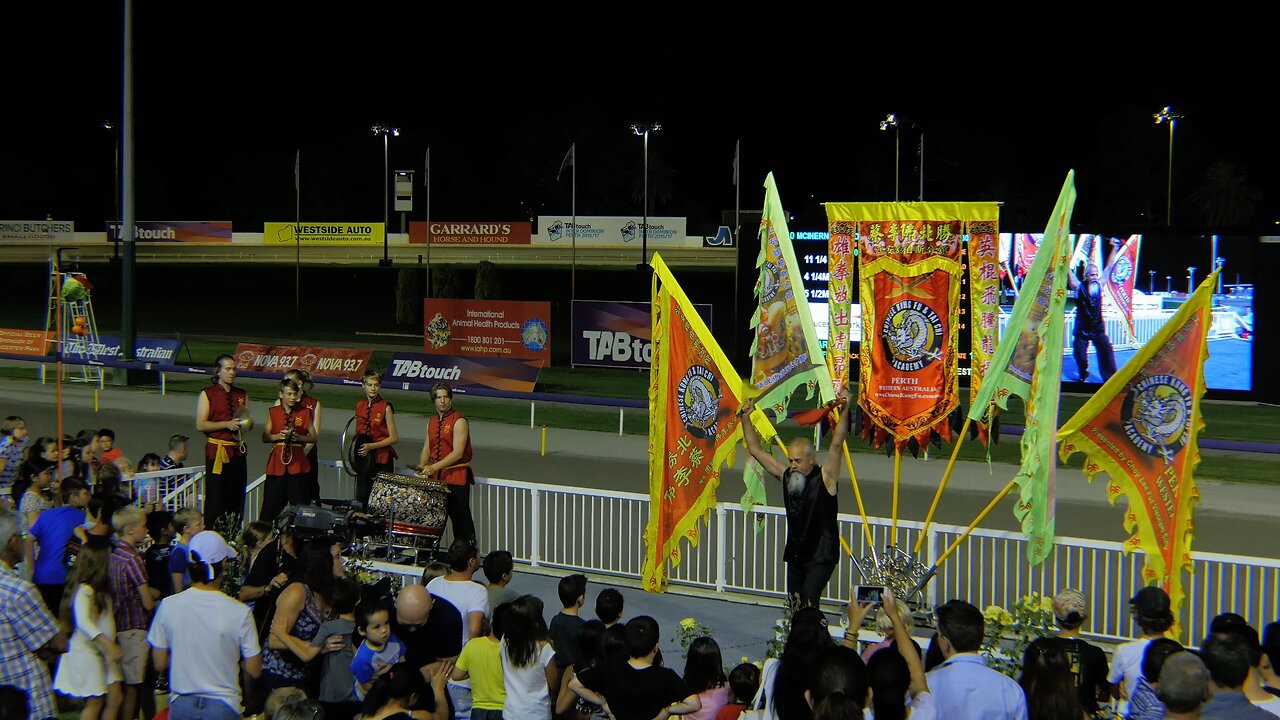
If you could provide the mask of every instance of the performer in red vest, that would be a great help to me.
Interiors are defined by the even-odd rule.
[[[392,404],[380,396],[382,374],[378,370],[370,369],[363,374],[362,383],[367,397],[357,403],[355,414],[356,420],[356,434],[369,440],[357,445],[356,452],[369,460],[356,476],[356,500],[367,506],[373,479],[380,472],[394,472],[394,461],[398,456],[393,446],[398,440]]]
[[[198,395],[196,414],[196,428],[207,436],[204,483],[205,487],[203,513],[211,528],[226,513],[242,514],[247,477],[246,451],[240,432],[242,421],[234,416],[237,411],[247,407],[247,392],[234,386],[236,370],[233,355],[219,355],[215,362],[213,383]]]
[[[309,372],[305,369],[295,368],[285,373],[284,378],[293,380],[300,384],[302,394],[299,401],[302,406],[311,412],[314,431],[317,441],[321,431],[321,405],[317,399],[309,394],[314,385]],[[319,468],[317,442],[312,442],[305,447],[304,451],[310,463],[310,468],[307,473],[307,485],[310,502],[315,503],[320,500]]]
[[[316,441],[312,413],[301,403],[302,385],[295,380],[285,379],[280,382],[280,404],[271,407],[262,435],[263,442],[274,444],[268,459],[260,520],[272,523],[287,505],[306,505],[311,501],[308,474],[311,464],[305,452],[305,446]]]
[[[451,387],[445,383],[437,383],[431,388],[438,414],[429,420],[426,439],[420,457],[419,474],[426,477],[438,477],[450,490],[445,504],[449,522],[453,524],[454,538],[476,542],[475,528],[470,509],[470,485],[475,481],[470,465],[473,455],[468,421],[453,408],[453,395]]]

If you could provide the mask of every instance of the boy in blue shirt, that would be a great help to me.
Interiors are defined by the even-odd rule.
[[[405,647],[391,630],[389,610],[375,602],[363,601],[356,607],[356,630],[363,639],[351,663],[350,668],[355,681],[355,691],[359,699],[363,700],[374,680],[392,666],[405,658]]]

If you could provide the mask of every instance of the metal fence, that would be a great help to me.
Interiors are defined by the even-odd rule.
[[[644,551],[643,534],[649,515],[649,495],[540,484],[493,478],[479,478],[471,497],[480,548],[509,550],[517,561],[528,565],[639,579]],[[1049,596],[1068,586],[1083,590],[1090,604],[1085,633],[1094,638],[1119,642],[1135,636],[1126,602],[1142,585],[1143,553],[1124,554],[1122,543],[1059,536],[1049,558],[1033,568],[1026,561],[1026,540],[1017,532],[977,529],[959,547],[928,585],[923,599],[928,607],[957,597],[983,608],[991,604],[1009,608],[1031,592]],[[735,503],[719,503],[709,514],[696,546],[685,543],[682,562],[670,571],[671,584],[706,588],[744,598],[785,598],[786,576],[782,555],[786,534],[785,512],[779,507],[761,507],[747,514]],[[1183,609],[1184,637],[1193,641],[1206,635],[1210,620],[1220,612],[1237,612],[1257,624],[1280,617],[1280,560],[1196,552],[1194,573],[1186,579],[1187,600]],[[895,534],[889,518],[867,518],[875,547],[913,547],[922,530],[922,523],[899,520]],[[837,606],[848,602],[850,587],[860,581],[857,565],[843,555],[824,593],[824,600]],[[918,559],[927,566],[964,531],[963,527],[935,523],[930,527]],[[838,529],[859,560],[871,554],[859,517],[841,513]],[[247,517],[257,517],[263,476],[249,485],[246,501]],[[350,482],[339,469],[325,484]]]
[[[1135,311],[1133,318],[1135,336],[1130,334],[1127,322],[1122,316],[1109,312],[1104,314],[1104,322],[1107,336],[1115,349],[1136,349],[1148,342],[1176,312],[1175,308],[1151,311]],[[1214,307],[1213,320],[1209,333],[1209,339],[1235,338],[1237,329],[1243,328],[1243,322],[1234,309],[1227,307]],[[1076,312],[1072,310],[1064,315],[1064,354],[1071,354]],[[1001,312],[999,319],[1000,333],[1003,338],[1006,325],[1012,317],[1009,312]]]

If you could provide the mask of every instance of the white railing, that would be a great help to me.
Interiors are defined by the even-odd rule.
[[[139,501],[146,498],[136,497],[139,481],[157,480],[159,503],[166,510],[174,512],[185,506],[203,506],[204,490],[204,466],[193,466],[165,470],[133,474],[130,490]]]
[[[1136,337],[1130,335],[1128,325],[1122,317],[1117,317],[1112,313],[1104,313],[1104,322],[1107,336],[1115,349],[1136,349],[1148,342],[1177,311],[1172,309],[1135,311],[1133,320]],[[1243,321],[1233,309],[1226,307],[1216,307],[1213,312],[1213,321],[1209,333],[1209,339],[1235,338],[1237,328],[1243,328]],[[1073,333],[1076,314],[1074,310],[1064,315],[1064,355],[1070,355],[1072,351]],[[1012,316],[1009,312],[1001,312],[999,320],[1001,337],[1004,337],[1005,327]]]
[[[644,552],[643,533],[649,518],[649,495],[479,477],[471,497],[480,548],[509,550],[518,563],[639,579]],[[1026,539],[1018,532],[977,529],[965,540],[928,585],[923,599],[928,607],[958,597],[979,606],[998,605],[1007,609],[1028,594],[1052,595],[1067,586],[1082,589],[1090,603],[1085,633],[1097,639],[1122,641],[1135,635],[1127,610],[1128,599],[1142,586],[1143,553],[1124,554],[1122,543],[1059,536],[1049,557],[1035,568],[1026,564]],[[698,547],[683,543],[683,562],[670,572],[671,583],[760,598],[785,598],[786,576],[782,555],[786,534],[785,512],[779,507],[759,507],[751,517],[735,503],[718,503],[701,529]],[[1280,560],[1195,552],[1193,576],[1184,576],[1187,598],[1183,611],[1184,639],[1194,642],[1206,634],[1210,620],[1220,612],[1234,611],[1257,623],[1280,617]],[[895,536],[889,519],[867,518],[875,547],[913,548],[923,523],[899,520]],[[848,601],[850,587],[862,580],[853,560],[843,554],[824,593],[824,600],[839,605]],[[918,560],[927,566],[964,531],[963,527],[934,523],[929,529]],[[871,554],[858,516],[840,514],[839,530],[859,561]],[[338,463],[324,462],[337,472],[327,480],[327,497],[351,497],[351,481]],[[263,478],[257,478],[246,491],[246,517],[257,518]]]
[[[509,550],[518,561],[536,565],[639,579],[644,548],[643,531],[648,520],[649,496],[481,477],[471,497],[481,548]],[[993,604],[1008,608],[1033,591],[1048,596],[1067,586],[1082,589],[1091,603],[1085,632],[1095,638],[1120,641],[1134,636],[1126,608],[1128,599],[1142,584],[1142,553],[1124,554],[1121,543],[1059,537],[1049,559],[1033,568],[1025,561],[1026,541],[1020,533],[978,529],[964,541],[926,589],[926,605],[959,597],[982,607]],[[719,503],[700,532],[698,547],[684,543],[682,563],[671,571],[671,583],[780,599],[785,597],[785,566],[781,558],[787,528],[783,509],[770,507],[758,508],[759,526],[734,503]],[[1185,577],[1184,639],[1203,638],[1210,620],[1220,612],[1235,611],[1256,622],[1280,616],[1280,560],[1196,552],[1194,576]],[[921,523],[900,521],[893,539],[888,518],[867,518],[877,549],[896,541],[897,547],[912,548],[921,531]],[[861,580],[850,558],[842,557],[823,596],[835,605],[847,602],[851,585]],[[922,547],[920,561],[927,565],[965,529],[957,526],[933,524]],[[870,554],[858,517],[844,514],[839,517],[840,531],[860,560]]]

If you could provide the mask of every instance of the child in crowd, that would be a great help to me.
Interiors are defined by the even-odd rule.
[[[449,572],[449,565],[438,561],[430,563],[424,567],[422,577],[422,584],[425,586],[437,578],[446,576]]]
[[[66,479],[61,483],[62,506],[43,512],[31,529],[30,534],[37,546],[33,571],[33,579],[51,613],[59,611],[68,572],[68,546],[75,537],[75,530],[83,524],[86,518],[85,511],[90,499],[88,490],[80,480]]]
[[[57,447],[57,442],[55,438],[49,437],[40,437],[30,444],[24,453],[23,461],[28,460],[34,457],[38,456],[51,463],[57,464],[58,460]]]
[[[100,493],[94,493],[90,498],[87,508],[87,526],[83,531],[76,533],[83,543],[92,538],[110,538],[114,531],[112,523],[115,512],[127,504],[127,500],[117,495]]]
[[[12,485],[22,462],[22,455],[29,442],[27,427],[24,419],[17,416],[7,416],[0,425],[0,493],[6,499],[10,497]]]
[[[129,500],[129,495],[123,484],[123,474],[121,468],[115,464],[103,464],[95,471],[95,483],[93,488],[94,494],[112,494]]]
[[[725,705],[716,715],[716,720],[737,720],[753,701],[759,689],[761,676],[760,669],[751,663],[741,663],[732,670],[729,675],[729,685],[732,691],[733,701]]]
[[[174,522],[179,531],[178,537],[172,548],[169,558],[169,569],[174,593],[181,592],[191,585],[191,581],[188,567],[189,563],[188,546],[194,536],[205,529],[204,518],[202,513],[194,507],[184,507],[175,513]]]
[[[558,676],[553,666],[554,651],[547,639],[547,629],[543,620],[541,602],[531,596],[522,596],[511,604],[505,623],[501,657],[505,696],[503,718],[546,718],[551,716],[550,688],[555,688]]]
[[[451,678],[456,681],[470,680],[472,693],[471,720],[503,720],[503,708],[506,696],[501,656],[503,636],[507,617],[512,606],[508,603],[504,603],[493,610],[489,636],[472,638],[463,648]]]
[[[503,550],[489,552],[484,558],[482,564],[482,570],[489,584],[489,608],[495,608],[502,604],[512,602],[519,596],[509,585],[513,577],[514,565],[513,558],[510,552]]]
[[[622,616],[624,608],[624,600],[622,594],[615,588],[605,588],[598,595],[595,607],[596,616],[607,627],[613,626],[619,622]]]
[[[386,720],[391,717],[400,720],[448,720],[450,716],[444,685],[453,665],[447,661],[440,664],[440,668],[432,675],[430,687],[426,682],[420,668],[404,662],[394,665],[374,683],[362,707],[362,720]],[[411,710],[421,704],[430,704],[431,710]]]
[[[704,636],[694,639],[688,649],[683,679],[692,693],[696,693],[701,704],[701,709],[686,716],[692,720],[714,720],[720,709],[728,703],[730,690],[724,671],[720,647],[713,638]]]
[[[68,652],[60,658],[53,686],[57,692],[86,700],[81,718],[115,718],[121,703],[121,648],[116,642],[112,590],[109,575],[111,547],[109,542],[95,541],[82,548],[71,576],[68,580],[59,615],[63,631],[71,635]]]
[[[376,675],[380,675],[383,670],[400,662],[405,656],[405,647],[391,630],[390,615],[388,610],[374,602],[364,601],[357,606],[355,616],[355,629],[363,639],[351,662],[350,668],[355,682],[354,688],[358,698],[364,700],[372,685]]]
[[[285,705],[300,701],[304,701],[308,698],[304,689],[293,687],[283,687],[272,690],[265,702],[264,716],[266,720],[273,720],[278,710]]]
[[[46,491],[52,486],[54,479],[53,471],[54,465],[38,456],[21,465],[12,487],[13,501],[19,512],[19,530],[24,532],[33,526],[40,513],[53,507],[53,503],[46,496]]]
[[[555,687],[559,687],[559,679],[567,666],[577,664],[574,656],[584,621],[580,616],[580,611],[585,603],[587,578],[579,573],[563,577],[558,583],[558,595],[563,607],[562,611],[553,618],[548,629],[551,642],[555,649],[556,681]]]
[[[330,638],[336,635],[344,637],[341,649],[324,655],[320,687],[318,698],[328,720],[350,720],[359,712],[360,704],[354,690],[354,679],[352,668],[355,652],[351,637],[356,625],[355,610],[361,595],[361,586],[354,579],[344,578],[335,582],[332,592],[331,611],[336,617],[321,624],[310,642],[289,634],[282,634],[277,627],[272,627],[272,637],[283,643],[304,662],[309,663],[319,656]]]
[[[571,665],[562,676],[560,690],[556,698],[556,717],[565,717],[577,720],[604,720],[605,716],[602,708],[579,697],[569,689],[569,685],[578,674],[605,662],[604,647],[604,639],[607,633],[607,628],[603,622],[597,619],[584,622],[575,657],[580,664]]]
[[[135,478],[133,482],[134,496],[138,504],[147,507],[152,507],[160,501],[159,495],[160,489],[158,476],[148,478]],[[139,474],[157,472],[161,470],[160,461],[160,456],[154,453],[147,453],[139,460],[138,469]]]
[[[675,672],[656,663],[660,630],[658,623],[650,616],[638,616],[625,624],[626,643],[629,660],[624,663],[608,663],[583,672],[570,683],[570,689],[586,700],[599,705],[619,720],[641,720],[654,718],[664,712],[668,715],[683,715],[698,711],[702,707],[698,697]]]
[[[174,591],[169,565],[173,539],[177,535],[173,513],[166,511],[155,511],[148,514],[146,523],[148,534],[153,541],[144,554],[144,560],[148,575],[148,583],[160,592],[160,598],[172,595]]]
[[[115,463],[122,458],[124,458],[124,454],[115,445],[115,435],[114,431],[108,428],[103,428],[97,432],[95,439],[95,443],[97,450],[97,458],[100,466]]]

